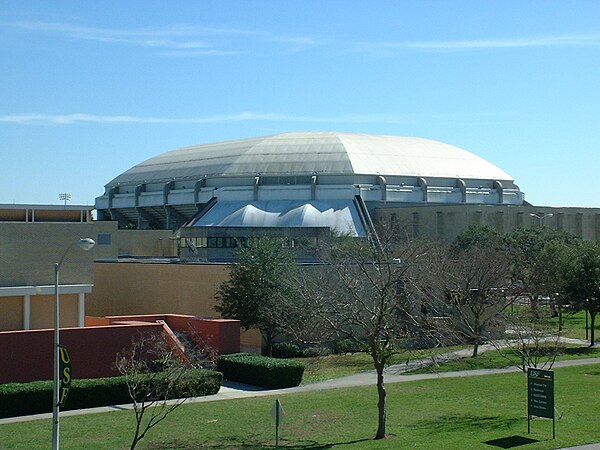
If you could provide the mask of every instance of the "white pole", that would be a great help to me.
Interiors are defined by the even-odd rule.
[[[59,294],[59,270],[61,265],[70,249],[76,243],[72,243],[65,251],[60,260],[54,265],[55,273],[55,293],[54,316],[54,357],[53,380],[53,400],[52,429],[52,450],[58,450],[60,446],[59,413],[59,390],[60,374],[59,357],[60,359],[59,318],[60,301]],[[79,247],[85,251],[90,250],[95,244],[94,240],[87,238],[81,238],[78,243]]]
[[[28,331],[31,327],[31,296],[30,294],[26,294],[25,296],[24,294],[23,307],[23,329]]]
[[[52,450],[58,450],[59,448],[59,382],[59,347],[60,343],[59,336],[59,310],[60,306],[59,297],[59,271],[60,263],[55,263],[55,291],[54,314],[54,359],[53,382],[53,391],[52,438]]]
[[[78,326],[80,327],[84,327],[85,325],[85,294],[83,293],[79,293],[78,298]]]

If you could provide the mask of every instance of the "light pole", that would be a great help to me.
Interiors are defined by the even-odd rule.
[[[538,219],[539,221],[539,226],[542,227],[544,219],[548,218],[553,216],[553,213],[530,213],[529,215]]]
[[[95,245],[95,241],[90,238],[81,238],[79,241],[71,243],[65,251],[59,261],[54,264],[55,280],[54,323],[54,356],[53,385],[53,410],[52,421],[53,425],[52,430],[52,450],[59,450],[59,385],[60,379],[59,366],[60,350],[59,327],[59,309],[60,305],[59,292],[59,272],[61,265],[70,249],[76,244],[84,251],[88,251]]]
[[[69,193],[63,193],[59,194],[59,199],[63,201],[64,201],[64,205],[66,206],[68,201],[71,201],[72,197],[73,196]]]

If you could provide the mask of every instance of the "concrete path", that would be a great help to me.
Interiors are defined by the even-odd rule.
[[[600,443],[596,443],[598,444],[591,444],[579,446],[564,448],[558,450],[600,450]]]
[[[285,389],[269,390],[258,387],[232,382],[225,382],[218,393],[213,395],[188,399],[188,403],[198,403],[255,397],[272,396],[279,396],[294,393],[310,392],[331,389],[354,387],[361,386],[374,385],[376,381],[376,375],[374,371],[370,371],[349,376]],[[444,378],[467,377],[518,372],[519,368],[513,367],[502,369],[485,369],[410,375],[403,375],[398,366],[390,366],[385,376],[385,384]],[[121,405],[66,411],[61,411],[61,417],[99,413],[120,410],[130,410],[132,405]],[[553,368],[568,367],[595,364],[600,364],[600,358],[582,359],[559,361],[554,364]],[[0,424],[51,418],[51,413],[0,419]]]

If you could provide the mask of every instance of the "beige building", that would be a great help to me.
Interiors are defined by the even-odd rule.
[[[154,314],[177,313],[209,318],[219,317],[213,308],[215,288],[228,277],[227,265],[180,264],[177,258],[177,241],[170,230],[118,230],[116,222],[91,220],[91,207],[84,206],[26,205],[0,205],[0,331],[43,329],[53,327],[54,295],[54,265],[67,253],[60,268],[60,327],[84,327],[86,316],[102,316],[132,314]],[[246,351],[257,351],[260,347],[260,336],[255,331],[242,334],[242,348]],[[80,238],[91,237],[97,244],[88,252],[81,251],[76,245]]]
[[[0,331],[37,329],[53,327],[54,281],[54,265],[67,253],[60,269],[61,317],[61,327],[80,326],[84,325],[86,296],[91,292],[93,284],[92,266],[94,258],[112,256],[113,247],[108,238],[117,228],[112,223],[91,222],[91,207],[83,206],[23,205],[0,205]],[[80,238],[93,238],[98,244],[89,252],[82,252],[76,245]]]
[[[64,257],[59,273],[61,301],[61,327],[84,326],[87,298],[93,287],[93,260],[114,260],[119,254],[156,256],[172,254],[175,247],[169,231],[149,231],[142,236],[133,231],[117,229],[116,223],[91,221],[92,207],[68,205],[0,205],[0,331],[39,329],[53,327],[54,277],[54,265]],[[76,246],[79,238],[93,238],[96,244],[90,251],[84,252]]]
[[[563,231],[576,235],[588,240],[600,241],[600,208],[548,207],[538,207],[530,205],[509,206],[497,205],[428,205],[422,206],[388,207],[382,206],[375,209],[375,220],[383,222],[399,232],[404,232],[413,237],[438,240],[448,243],[472,224],[487,225],[500,233],[508,233],[517,228],[531,228],[543,226],[551,229]]]

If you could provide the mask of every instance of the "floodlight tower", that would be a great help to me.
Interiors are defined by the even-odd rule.
[[[72,194],[68,193],[60,193],[59,195],[59,199],[62,201],[64,201],[64,205],[66,206],[68,201],[69,203],[72,199]]]

